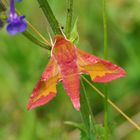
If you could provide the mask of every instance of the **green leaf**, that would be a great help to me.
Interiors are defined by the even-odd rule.
[[[94,140],[95,139],[96,140],[96,134],[97,136],[96,132],[97,134],[96,129],[96,128],[93,123],[92,117],[93,116],[89,115],[89,119],[90,127],[90,140]]]
[[[81,134],[80,132],[80,140],[90,140],[89,137],[88,133],[84,125],[84,124],[74,122],[68,121],[66,121],[65,124],[72,126],[80,130]],[[93,138],[93,140],[94,140],[94,139]]]
[[[89,135],[89,133],[86,129],[84,125],[84,124],[74,122],[68,121],[66,121],[65,124],[72,126],[80,130],[81,134],[80,132],[80,140],[96,140],[93,130],[92,129],[92,133],[91,131]],[[92,134],[93,134],[93,135],[92,136]]]
[[[81,130],[80,139],[81,140],[90,140],[87,134],[88,133],[86,133],[82,131]]]
[[[71,41],[75,44],[77,44],[79,41],[79,35],[77,30],[78,18],[77,18],[75,22],[72,30],[70,36],[70,41]]]
[[[83,88],[80,88],[81,93],[80,96],[80,103],[81,105],[80,110],[81,114],[84,124],[86,131],[86,133],[81,132],[81,140],[96,140],[96,130],[94,126],[95,124],[93,123],[95,123],[92,117],[93,116],[90,106],[86,91],[83,81],[81,79],[81,87]]]
[[[68,125],[72,126],[79,129],[81,131],[85,132],[86,131],[84,125],[83,124],[70,121],[65,121],[64,123]]]
[[[96,133],[98,134],[96,134],[99,140],[104,140],[104,128],[102,124],[96,124],[95,127],[96,129]]]

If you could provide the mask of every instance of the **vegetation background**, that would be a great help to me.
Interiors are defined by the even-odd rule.
[[[48,104],[28,112],[26,108],[27,102],[34,86],[41,75],[48,61],[49,56],[45,50],[39,47],[28,40],[21,34],[14,36],[9,35],[4,28],[0,32],[0,140],[75,140],[79,140],[80,134],[78,130],[63,123],[66,121],[72,121],[81,122],[81,118],[80,113],[75,110],[65,92],[61,83],[57,85],[58,96]],[[116,80],[109,84],[109,98],[114,102],[129,116],[140,125],[140,56],[140,16],[139,12],[140,6],[140,0],[107,0],[108,30],[109,60],[123,67],[127,72],[127,77]],[[74,9],[75,13],[74,15],[75,19],[78,17],[78,28],[80,40],[77,46],[82,49],[98,56],[103,57],[103,31],[102,8],[102,0],[76,0]],[[139,132],[117,112],[109,105],[109,124],[113,140],[140,140],[140,132]],[[45,36],[48,37],[48,24],[36,0],[24,1],[20,4],[17,4],[18,9],[25,14],[27,19]],[[87,92],[97,123],[103,123],[103,114],[104,110],[103,105],[103,99],[88,85],[86,85]],[[62,26],[65,26],[66,8],[66,0],[49,0],[50,4],[57,18]],[[103,84],[96,84],[97,87],[103,91]]]

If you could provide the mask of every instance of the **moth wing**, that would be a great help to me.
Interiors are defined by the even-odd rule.
[[[102,82],[104,83],[109,82],[118,78],[123,77],[126,75],[126,72],[120,67],[115,64],[111,63],[112,62],[107,61],[95,56],[85,52],[77,48],[77,53],[78,61],[80,72],[84,73],[88,73],[93,81],[96,82]]]
[[[32,110],[31,109],[36,107],[39,106],[43,105],[47,103],[53,98],[56,96],[56,85],[59,79],[60,81],[61,77],[59,73],[58,66],[54,60],[54,59],[51,58],[42,75],[40,79],[33,90],[28,103],[28,110]]]

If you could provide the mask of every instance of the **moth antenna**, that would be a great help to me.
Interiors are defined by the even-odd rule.
[[[65,39],[67,39],[67,38],[62,29],[60,27],[61,32]]]
[[[52,49],[51,50],[51,55],[52,57],[52,52],[55,42],[53,42],[52,38],[50,33],[48,32],[49,37],[51,44]]]
[[[48,32],[49,37],[51,44],[52,48],[54,46],[54,42],[53,41],[50,33]]]

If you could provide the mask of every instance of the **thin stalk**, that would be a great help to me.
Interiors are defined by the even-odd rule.
[[[47,43],[42,42],[32,35],[30,32],[26,31],[22,33],[22,34],[34,43],[43,48],[49,50],[51,50],[51,47],[47,45],[45,44]]]
[[[105,125],[104,134],[104,139],[107,140],[109,139],[109,135],[108,120],[108,101],[107,103],[108,99],[108,94],[107,87],[108,89],[107,85],[104,85],[105,91],[104,107],[105,111],[104,116],[104,127]],[[104,58],[107,59],[108,55],[108,50],[107,35],[107,20],[106,16],[107,18],[106,13],[106,0],[103,0],[103,19],[104,33]]]
[[[28,25],[40,38],[44,41],[46,45],[51,46],[50,42],[36,29],[27,19],[26,21]]]
[[[42,9],[51,27],[55,35],[57,35],[62,34],[59,24],[55,16],[54,15],[52,10],[47,0],[38,0],[38,2],[40,5],[40,6]]]
[[[108,117],[109,112],[108,111],[108,86],[106,85],[104,85],[105,98],[104,99],[104,107],[105,111],[104,116],[104,128],[105,126],[104,133],[104,139],[107,140],[109,139],[109,134],[108,121],[109,118]]]
[[[73,13],[73,0],[67,0],[67,12],[66,25],[65,33],[68,39],[70,36],[72,27]]]
[[[128,116],[116,105],[109,99],[106,101],[117,111],[123,116],[126,120],[138,130],[140,131],[140,126],[139,126]],[[83,76],[82,77],[88,84],[89,85],[102,97],[105,98],[104,92],[103,94],[99,89],[98,89],[90,82]]]
[[[94,120],[93,115],[90,105],[89,100],[87,96],[86,90],[83,82],[81,78],[81,82],[82,90],[81,88],[82,92],[81,90],[80,101],[81,106],[80,109],[81,115],[86,129],[87,135],[88,136],[90,140],[93,140],[93,137],[95,140],[95,135],[97,134],[96,131],[96,129],[94,125],[95,123],[95,118]]]
[[[108,44],[107,39],[108,41],[107,34],[107,18],[106,5],[106,0],[103,0],[103,20],[104,34],[104,58],[107,59],[108,57]]]

